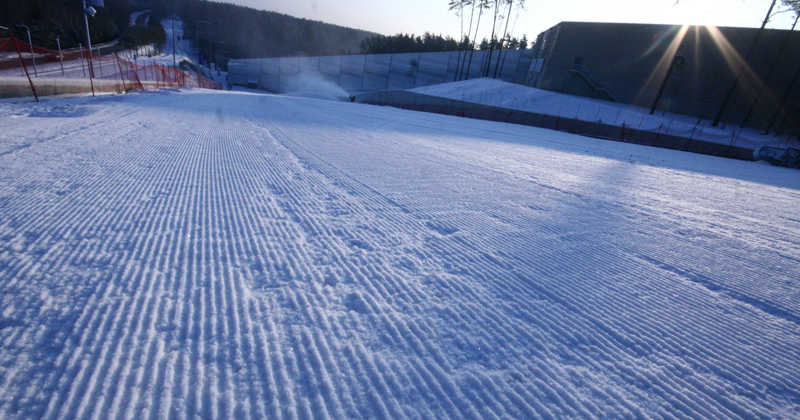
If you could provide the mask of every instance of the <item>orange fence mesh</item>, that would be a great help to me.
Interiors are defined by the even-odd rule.
[[[14,37],[10,38],[0,38],[0,75],[25,75],[25,67],[32,76],[37,75],[45,75],[49,77],[88,78],[122,81],[126,90],[137,89],[144,90],[165,87],[194,87],[221,90],[223,85],[208,79],[195,72],[186,71],[175,67],[155,63],[143,64],[122,58],[116,53],[108,55],[100,55],[85,48],[59,52],[41,47],[33,46]],[[35,85],[36,79],[32,78],[31,84]]]

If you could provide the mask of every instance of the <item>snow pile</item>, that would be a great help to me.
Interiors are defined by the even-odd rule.
[[[585,138],[533,128],[340,102],[192,89],[19,104],[0,103],[0,403],[0,419],[187,418],[287,419],[798,418],[800,387],[800,220],[791,212],[800,200],[797,170]]]

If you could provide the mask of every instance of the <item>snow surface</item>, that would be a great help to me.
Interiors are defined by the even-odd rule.
[[[533,128],[342,102],[231,92],[183,89],[0,106],[0,419],[267,418],[271,419],[800,418],[800,180],[797,170],[587,138]]]
[[[710,120],[702,120],[698,123],[697,117],[666,112],[659,109],[654,115],[650,115],[650,109],[636,106],[554,92],[487,78],[479,78],[470,80],[415,88],[408,91],[435,96],[508,108],[593,122],[601,121],[607,124],[630,127],[718,143],[729,144],[754,149],[764,145],[784,147],[789,146],[800,147],[800,143],[795,139],[784,136],[766,135],[760,130],[724,124],[719,127],[713,127]]]

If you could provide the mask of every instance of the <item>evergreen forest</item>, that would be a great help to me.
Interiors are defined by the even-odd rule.
[[[156,22],[174,13],[184,21],[184,36],[198,41],[201,50],[208,58],[223,50],[228,58],[254,58],[303,55],[334,55],[360,53],[361,42],[375,33],[325,23],[231,4],[199,0],[104,0],[104,8],[97,7],[97,14],[88,20],[94,45],[120,38],[127,46],[164,42],[164,31]],[[62,48],[77,47],[79,43],[85,43],[85,31],[81,0],[0,0],[0,26],[9,27],[17,38],[27,41],[26,27],[30,28],[33,45],[56,49],[56,37],[60,39]],[[150,9],[153,18],[150,25],[130,25],[130,13]],[[8,36],[4,32],[0,38]]]

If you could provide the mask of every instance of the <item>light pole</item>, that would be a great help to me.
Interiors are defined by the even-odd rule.
[[[31,39],[30,30],[27,26],[23,25],[19,25],[22,27],[26,29],[27,33],[28,41],[31,53],[31,56],[33,63],[35,77],[38,77],[38,73],[37,71],[35,59],[32,42]]]
[[[196,37],[196,41],[195,45],[197,50],[198,56],[198,61],[199,59],[200,52],[199,37],[199,24],[201,23],[205,23],[213,25],[217,25],[217,23],[203,20],[198,20],[196,24],[196,29],[195,33]]]
[[[674,68],[677,67],[681,68],[685,64],[686,58],[684,55],[678,52],[673,57],[668,69],[667,73],[660,87],[659,91],[653,104],[650,111],[651,116],[655,112],[661,97],[665,89]]]
[[[229,51],[225,50],[217,50],[216,55],[216,60],[218,72],[218,75],[221,68],[221,67],[219,63],[219,56],[220,52],[229,53]]]
[[[211,40],[210,43],[222,44],[226,44],[226,42],[225,41],[221,41]],[[218,69],[218,61],[215,61],[215,65]],[[217,53],[217,57],[218,59],[218,55]],[[216,48],[219,49],[219,47]]]
[[[92,53],[92,49],[88,21],[88,16],[93,16],[97,13],[93,6],[104,7],[104,3],[103,0],[83,0],[83,7],[86,31],[88,49],[89,59],[89,70],[90,82],[92,89],[93,96],[95,96],[93,85],[93,75],[94,77],[92,62],[91,57]]]
[[[177,67],[176,62],[176,53],[175,48],[176,50],[175,37],[175,27],[174,23],[175,19],[175,13],[174,0],[171,1],[172,14],[171,18],[172,34],[172,47],[173,63],[173,67],[175,68]]]

